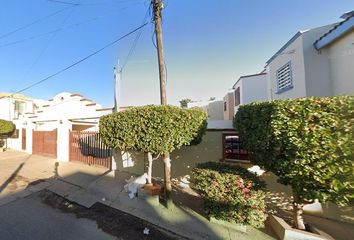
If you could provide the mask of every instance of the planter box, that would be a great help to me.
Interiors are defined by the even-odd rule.
[[[245,225],[229,222],[222,220],[217,219],[213,217],[211,217],[210,220],[211,223],[217,224],[240,232],[245,233],[247,232],[247,226]]]
[[[160,195],[161,189],[162,187],[158,184],[152,183],[154,184],[145,184],[144,186],[144,190],[151,195],[158,195],[156,196]]]
[[[282,218],[273,215],[269,215],[269,222],[274,231],[281,240],[335,240],[329,236],[318,231],[315,228],[311,227],[310,228],[313,233],[308,232],[292,228],[292,227],[285,222]]]

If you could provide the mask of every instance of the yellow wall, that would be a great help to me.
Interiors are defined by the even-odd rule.
[[[222,137],[223,133],[231,133],[233,132],[221,131],[207,131],[203,138],[203,140],[199,145],[183,147],[179,150],[174,151],[171,155],[171,172],[172,178],[178,178],[186,175],[190,175],[191,170],[199,163],[213,161],[217,162],[222,159]],[[305,208],[309,214],[321,216],[327,218],[354,223],[354,215],[352,207],[342,208],[330,203],[318,204],[307,205]],[[291,206],[291,197],[292,193],[290,187],[277,183],[277,178],[272,172],[267,172],[262,175],[262,177],[265,181],[270,194],[276,203],[285,206]],[[117,169],[118,170],[140,175],[144,173],[144,154],[131,152],[130,157],[134,162],[134,166],[123,168],[123,161],[127,161],[127,155],[122,155],[120,151],[116,151],[115,158]],[[153,162],[153,178],[163,178],[163,164],[161,158]],[[244,168],[248,168],[252,166],[251,164],[242,164],[238,164]]]

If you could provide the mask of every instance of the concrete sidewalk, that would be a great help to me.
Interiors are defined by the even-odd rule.
[[[124,190],[125,180],[130,178],[131,174],[122,172],[108,171],[102,168],[94,167],[76,163],[68,163],[58,162],[54,159],[10,150],[0,154],[0,179],[1,183],[0,194],[0,206],[14,201],[44,189],[47,189],[71,201],[79,204],[88,208],[97,202],[100,202],[106,205],[136,216],[165,229],[176,233],[187,238],[194,239],[274,239],[263,232],[253,228],[248,228],[247,234],[219,225],[210,222],[204,217],[185,206],[176,206],[169,210],[159,203],[158,198],[140,192],[138,198],[130,199]],[[29,183],[37,181],[38,184],[32,185]]]
[[[190,194],[182,196],[180,192],[174,192],[176,205],[172,209],[168,209],[159,203],[158,198],[150,196],[140,190],[138,198],[130,199],[124,190],[125,180],[130,178],[131,174],[123,172],[113,171],[71,162],[67,163],[59,162],[51,158],[10,151],[0,154],[0,206],[24,197],[41,190],[47,189],[65,198],[88,208],[98,202],[136,216],[160,227],[191,239],[274,239],[274,233],[268,228],[259,230],[248,226],[246,234],[234,229],[213,223],[187,206],[188,204],[179,204],[179,198],[184,198],[193,205],[198,199]],[[323,228],[337,239],[348,239],[354,232],[353,225],[320,218],[312,219],[306,219],[311,222],[319,228]],[[35,181],[39,184],[34,185],[28,184]]]

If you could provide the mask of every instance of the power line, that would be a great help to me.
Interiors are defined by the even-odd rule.
[[[125,38],[139,30],[146,26],[150,22],[147,22],[142,25],[136,28],[128,33],[113,41],[109,43],[108,44],[92,53],[76,62],[60,70],[55,73],[50,75],[47,77],[28,86],[10,95],[11,96],[15,95],[15,94],[23,92],[29,89],[46,81],[54,77],[71,68],[90,58],[95,55]]]
[[[0,36],[0,39],[7,37],[17,32],[27,28],[38,23],[58,14],[69,9],[73,7],[74,6],[69,6],[71,7],[67,7],[52,13],[44,17],[38,19],[28,24],[22,26],[16,29],[6,33]]]
[[[37,57],[38,58],[35,58],[33,62],[27,70],[24,75],[25,80],[32,71],[48,48],[53,40],[54,40],[58,33],[57,31],[53,33],[44,46],[42,50]],[[59,27],[63,27],[63,26],[71,16],[76,8],[78,6],[74,6],[68,13],[61,23]],[[81,2],[79,1],[81,0],[77,0],[77,3]]]
[[[136,37],[133,42],[131,47],[125,60],[120,70],[119,68],[118,71],[122,71],[125,67],[133,54],[139,40],[142,34],[142,30],[144,29],[140,29]],[[146,22],[149,15],[149,13],[151,9],[151,4],[148,8],[143,20],[142,23]]]
[[[101,5],[99,4],[89,4],[77,3],[69,2],[58,0],[46,0],[53,3],[57,3],[69,5],[76,6],[86,6]]]
[[[67,29],[75,28],[88,23],[96,21],[111,15],[116,14],[116,9],[115,12],[86,19],[82,21],[72,24],[57,28],[50,31],[34,35],[24,38],[5,43],[1,44],[0,43],[0,48],[2,48],[19,44],[29,41],[46,36],[47,35],[63,31]],[[122,7],[124,8],[120,8],[117,10],[125,10],[130,7]]]

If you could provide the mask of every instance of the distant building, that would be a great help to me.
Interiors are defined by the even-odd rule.
[[[203,109],[207,112],[209,121],[210,120],[223,120],[224,118],[223,105],[223,101],[219,100],[215,100],[211,101],[199,101],[188,103],[188,108],[195,107],[199,107]]]
[[[233,90],[229,90],[225,96],[224,95],[223,102],[223,112],[224,120],[233,120],[235,113],[234,111],[235,101],[234,91]]]
[[[11,120],[9,121],[17,120],[27,112],[33,112],[33,111],[36,107],[34,99],[25,96],[21,94],[1,93],[0,94],[0,119]]]
[[[267,87],[267,73],[263,72],[262,73],[250,75],[241,76],[233,86],[234,92],[234,112],[236,115],[237,109],[238,111],[239,106],[250,103],[256,101],[264,101],[268,100]]]
[[[276,53],[267,61],[266,70],[268,74],[268,94],[270,99],[283,99],[313,96],[332,96],[346,94],[354,94],[354,19],[354,11],[341,16],[346,19],[341,22],[304,31],[299,31]]]

